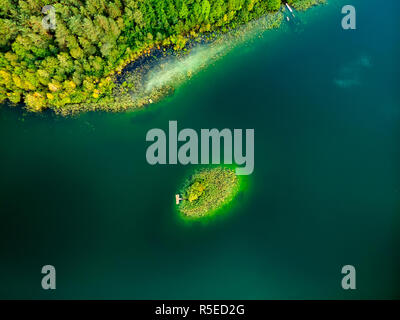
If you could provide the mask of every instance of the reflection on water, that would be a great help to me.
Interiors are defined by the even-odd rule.
[[[368,69],[372,67],[371,58],[366,55],[361,55],[357,59],[343,66],[339,69],[337,77],[333,81],[336,86],[343,88],[350,88],[354,86],[358,86],[362,85],[362,77],[364,72]]]

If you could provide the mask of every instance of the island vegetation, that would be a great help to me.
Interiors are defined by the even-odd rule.
[[[282,0],[85,0],[60,0],[53,4],[56,21],[55,29],[47,29],[43,27],[42,21],[45,16],[42,12],[42,8],[50,3],[46,0],[0,0],[0,103],[7,101],[14,105],[23,102],[28,110],[37,112],[49,108],[59,113],[66,113],[73,106],[79,106],[80,111],[95,110],[97,106],[109,106],[118,109],[116,98],[117,76],[128,64],[149,53],[154,48],[171,48],[178,51],[184,48],[189,40],[205,34],[226,32],[268,13],[278,11],[282,5]],[[287,0],[295,7],[302,10],[323,0]]]
[[[179,192],[182,198],[182,202],[178,206],[179,211],[183,214],[184,217],[193,218],[197,218],[207,216],[211,214],[232,200],[239,190],[239,180],[233,169],[222,167],[217,167],[198,170],[189,178],[185,181]]]

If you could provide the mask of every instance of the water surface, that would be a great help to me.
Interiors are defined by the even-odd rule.
[[[398,22],[394,21],[400,5],[397,1],[351,1],[357,10],[357,31],[344,31],[340,26],[342,0],[330,1],[329,5],[313,9],[304,14],[297,14],[301,24],[284,26],[237,48],[195,76],[167,99],[140,112],[119,114],[91,113],[72,118],[60,118],[49,114],[35,115],[5,106],[0,110],[0,298],[212,299],[341,298],[400,298],[400,235],[400,115]],[[151,166],[145,162],[146,132],[155,127],[167,130],[169,120],[177,120],[179,128],[255,128],[255,170],[243,195],[229,208],[229,212],[206,223],[182,223],[173,209],[175,191],[185,177],[194,168],[177,165]],[[57,272],[57,290],[49,292],[41,289],[41,267],[46,264],[55,265]],[[341,267],[348,263],[357,268],[357,291],[341,290]]]

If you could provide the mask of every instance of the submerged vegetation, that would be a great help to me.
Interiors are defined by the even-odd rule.
[[[287,3],[291,5],[297,10],[305,10],[315,5],[322,4],[326,3],[326,0],[287,0]]]
[[[62,114],[99,109],[113,111],[118,111],[140,106],[159,99],[172,91],[172,87],[163,82],[143,85],[142,75],[138,72],[129,73],[121,81],[121,74],[126,66],[150,55],[161,56],[190,49],[190,41],[194,40],[203,43],[215,38],[216,32],[224,33],[272,12],[278,12],[282,5],[281,0],[92,0],[61,0],[53,5],[56,16],[56,25],[54,29],[45,29],[42,24],[43,17],[42,8],[48,4],[48,0],[0,0],[0,103],[7,100],[13,104],[24,102],[29,111],[41,111],[48,108]],[[288,2],[301,9],[318,3],[322,0],[289,0]],[[278,26],[282,16],[272,15],[273,19],[268,28]],[[168,71],[176,76],[181,77],[183,72]],[[185,70],[184,74],[190,76],[191,70]]]
[[[218,168],[207,169],[203,169],[196,172],[188,179],[185,182],[180,191],[183,200],[179,205],[179,210],[185,217],[196,218],[206,216],[212,213],[233,199],[233,198],[239,190],[239,180],[235,173],[235,171],[229,168],[217,167]]]

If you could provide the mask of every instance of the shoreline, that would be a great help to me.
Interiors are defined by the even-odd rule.
[[[121,66],[116,68],[112,75],[113,81],[117,86],[113,92],[113,98],[119,100],[111,102],[87,104],[70,105],[62,110],[54,110],[56,114],[64,116],[77,115],[83,113],[92,111],[113,112],[131,112],[144,109],[150,105],[161,101],[174,93],[175,89],[209,64],[207,62],[197,70],[189,70],[186,75],[182,75],[182,79],[178,79],[167,84],[156,88],[149,92],[131,92],[128,81],[132,81],[136,87],[135,81],[141,81],[143,76],[148,72],[162,59],[175,58],[179,60],[190,55],[191,51],[202,46],[224,45],[224,41],[233,43],[227,45],[232,47],[225,52],[221,54],[222,56],[238,45],[266,31],[280,28],[282,23],[286,23],[285,16],[290,13],[286,6],[289,1],[282,1],[282,5],[277,12],[264,14],[260,17],[245,24],[233,28],[229,27],[227,31],[212,31],[194,36],[190,35],[190,32],[184,36],[186,42],[182,48],[176,49],[173,44],[165,46],[155,42],[152,46],[142,49],[141,54],[135,54],[135,59],[121,64]],[[325,4],[328,0],[304,0],[292,6],[292,8],[299,12],[303,12],[318,5]],[[124,82],[128,83],[126,87],[122,86]]]
[[[172,36],[140,49],[131,50],[128,46],[126,54],[128,59],[119,63],[116,68],[103,77],[93,81],[95,87],[108,88],[100,93],[99,100],[94,102],[71,103],[58,107],[47,107],[38,111],[28,107],[26,103],[22,101],[23,109],[28,112],[41,113],[46,111],[63,116],[73,116],[93,111],[110,112],[131,112],[144,109],[149,105],[160,101],[174,93],[175,89],[188,80],[199,71],[226,54],[238,45],[268,30],[279,28],[285,20],[285,14],[290,11],[286,8],[287,1],[283,1],[280,9],[273,13],[267,13],[256,19],[234,27],[226,25],[220,30],[198,33],[191,31],[184,35]],[[194,70],[188,70],[184,73],[177,75],[175,79],[150,89],[146,88],[145,79],[150,71],[163,59],[173,59],[177,62],[191,56],[191,52],[204,47],[208,49],[215,49],[216,53],[210,62],[206,60]],[[295,4],[292,8],[302,11],[326,2],[326,0],[304,0]],[[170,40],[174,37],[183,41],[183,46],[177,48],[178,44]],[[12,107],[17,106],[8,101],[6,103]],[[221,46],[220,51],[216,46]],[[169,43],[167,46],[162,43]]]
[[[164,86],[156,88],[157,90],[140,95],[135,96],[136,100],[131,100],[132,97],[124,96],[123,95],[128,93],[129,89],[124,89],[123,84],[130,75],[133,81],[137,81],[155,66],[159,63],[161,59],[169,59],[174,58],[178,60],[188,58],[193,50],[200,49],[204,46],[209,46],[208,50],[218,46],[225,47],[229,49],[221,48],[221,52],[217,52],[220,56],[214,57],[214,61],[227,54],[232,49],[238,45],[256,37],[257,35],[269,30],[280,28],[284,18],[282,11],[285,7],[283,5],[278,12],[273,13],[269,13],[244,25],[239,26],[226,32],[216,31],[188,38],[183,49],[176,50],[171,46],[159,46],[155,45],[145,51],[134,60],[126,64],[124,68],[115,70],[113,76],[113,82],[117,85],[114,99],[122,92],[122,100],[102,103],[82,104],[73,104],[67,105],[61,110],[53,110],[55,114],[65,116],[71,116],[93,111],[114,112],[131,112],[144,109],[149,105],[160,101],[173,93],[178,86],[209,65],[209,61],[205,61],[196,71],[190,71],[184,75],[185,79],[180,79]]]

